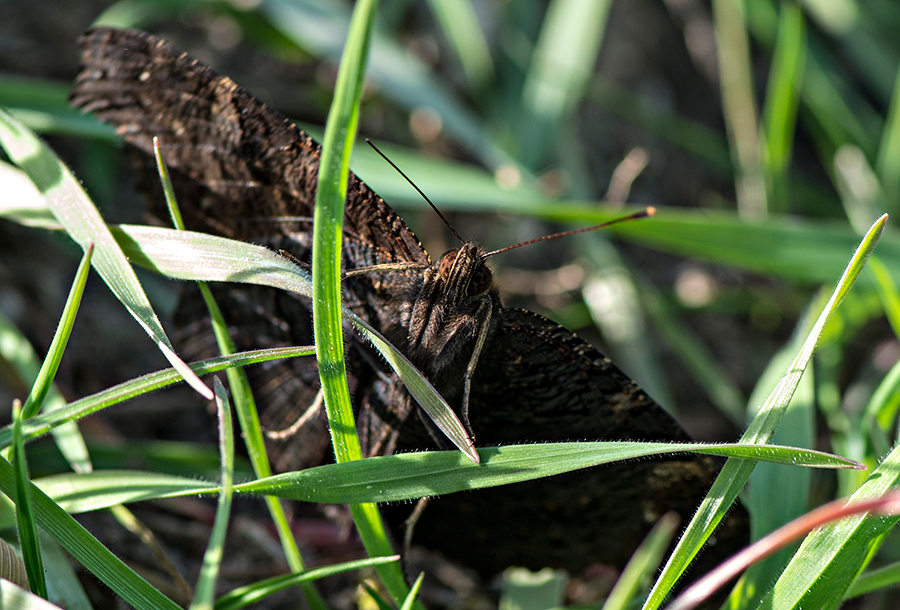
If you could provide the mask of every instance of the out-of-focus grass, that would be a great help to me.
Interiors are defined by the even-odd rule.
[[[382,7],[382,21],[373,36],[365,114],[415,117],[399,140],[429,148],[427,155],[402,147],[390,155],[442,209],[505,215],[494,231],[501,236],[521,235],[508,218],[543,218],[567,225],[606,218],[617,212],[603,206],[604,180],[635,145],[650,150],[650,166],[634,183],[628,203],[657,205],[657,218],[617,229],[616,238],[687,259],[666,274],[645,266],[646,250],[637,263],[627,248],[620,257],[602,234],[567,244],[589,288],[564,300],[575,321],[593,316],[614,358],[646,385],[671,396],[685,381],[667,377],[673,366],[644,366],[661,358],[660,341],[699,379],[702,399],[740,419],[736,403],[753,389],[746,379],[730,378],[747,362],[755,362],[761,377],[766,357],[776,379],[784,367],[775,352],[744,359],[737,354],[785,340],[785,329],[813,308],[817,287],[834,283],[861,234],[880,214],[900,210],[900,6],[893,2],[722,0],[689,11],[669,2],[673,27],[667,47],[648,44],[664,8],[631,9],[608,0],[454,4],[436,1],[411,8]],[[897,392],[886,372],[896,359],[897,340],[884,312],[896,312],[900,243],[889,221],[875,254],[877,260],[826,327],[815,363],[815,379],[806,379],[786,418],[797,417],[791,443],[810,443],[876,467],[896,443]],[[338,2],[263,0],[250,12],[221,1],[182,5],[149,0],[111,5],[101,20],[118,25],[162,29],[174,15],[202,24],[223,23],[278,56],[334,63],[342,50],[351,12]],[[29,75],[1,75],[0,104],[39,132],[86,137],[85,152],[113,139],[111,130],[65,107],[66,82],[29,79]],[[835,491],[818,476],[803,482],[767,466],[758,468],[747,501],[756,521],[753,535],[765,534],[817,502],[854,491],[866,479],[852,472],[840,473]],[[392,205],[410,211],[422,206],[410,188],[362,148],[350,165]],[[739,607],[754,608],[789,558],[783,557],[755,571],[743,584]],[[828,571],[857,564],[858,539],[854,533],[827,552]],[[702,187],[680,191],[677,172],[658,159],[689,169],[684,180],[702,180]],[[704,327],[726,318],[723,342]],[[894,558],[900,550],[888,535],[881,556]],[[880,573],[879,587],[897,583],[890,570]],[[713,98],[708,117],[693,110]],[[630,73],[627,60],[632,60],[648,74]],[[690,415],[690,403],[665,405]],[[785,607],[804,601],[803,594],[784,599]],[[812,435],[815,420],[824,422],[824,434]],[[434,154],[449,151],[469,164]],[[615,137],[612,142],[596,142],[597,133]],[[772,497],[796,500],[773,507]],[[703,68],[712,56],[720,70]],[[694,89],[692,98],[680,90],[685,83]],[[663,48],[667,56],[643,57]]]

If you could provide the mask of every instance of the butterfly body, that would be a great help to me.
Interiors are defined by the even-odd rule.
[[[535,313],[503,307],[482,247],[466,242],[434,263],[401,218],[357,176],[350,174],[344,224],[342,297],[345,304],[378,329],[421,370],[469,427],[479,446],[578,440],[690,440],[670,416],[604,356],[573,333]],[[188,227],[279,248],[308,263],[320,145],[242,88],[149,33],[97,27],[82,38],[84,68],[73,89],[71,102],[115,126],[127,142],[147,152],[157,135]],[[713,461],[698,456],[673,456],[592,469],[551,479],[440,498],[429,506],[416,530],[417,539],[489,574],[509,565],[559,565],[578,573],[595,562],[621,567],[656,519],[671,509],[688,519],[717,473]],[[347,359],[360,436],[367,455],[447,447],[397,378],[361,340],[351,339]],[[311,343],[310,303],[296,296],[258,287],[238,286],[217,289],[239,348]],[[318,382],[314,363],[295,361],[251,370],[265,421],[272,427],[290,424],[314,399]],[[287,440],[273,441],[273,461],[282,469],[308,467],[328,460],[328,432],[321,417]],[[740,546],[746,538],[746,513],[738,507],[720,535],[720,554]],[[401,522],[410,508],[403,506],[385,510],[392,522]],[[202,327],[202,315],[181,312],[187,328]]]

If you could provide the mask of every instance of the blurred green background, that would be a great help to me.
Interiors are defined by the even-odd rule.
[[[657,206],[658,216],[601,233],[525,247],[493,259],[505,303],[542,312],[596,344],[702,440],[734,440],[768,387],[787,364],[777,359],[821,287],[834,284],[860,236],[877,217],[900,206],[900,76],[900,5],[892,0],[807,0],[799,3],[764,0],[568,0],[504,2],[426,0],[381,3],[359,132],[376,141],[449,217],[459,234],[493,249],[560,230],[599,222],[635,206]],[[320,134],[350,13],[344,2],[286,0],[106,1],[0,2],[0,104],[45,136],[78,175],[110,221],[139,221],[143,207],[129,164],[110,131],[66,107],[66,92],[77,70],[76,36],[95,22],[150,30],[225,73],[313,133]],[[869,401],[898,360],[900,243],[890,221],[868,273],[841,306],[822,342],[804,395],[778,442],[824,449],[874,465],[893,442],[899,397],[891,384],[877,413]],[[41,351],[48,345],[79,254],[64,238],[3,222],[0,226],[0,308]],[[94,282],[58,380],[67,396],[79,397],[164,364],[102,286]],[[409,222],[434,258],[453,245],[452,236],[409,186],[366,147],[359,146],[352,167]],[[135,435],[188,441],[202,425],[193,415],[168,411],[169,399],[152,396],[92,423],[100,437],[126,422]],[[852,492],[863,473],[802,474],[792,482],[766,482],[771,493],[787,489],[795,502],[770,523],[761,516],[756,526],[765,530],[814,504]],[[144,273],[147,289],[159,310],[172,312],[178,287]],[[0,393],[4,405],[21,392],[12,376]],[[888,559],[900,550],[888,544],[883,553]]]

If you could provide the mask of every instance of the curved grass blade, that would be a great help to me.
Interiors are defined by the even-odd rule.
[[[369,558],[328,566],[321,567],[291,574],[273,577],[256,583],[235,589],[219,598],[215,604],[215,610],[239,610],[259,601],[270,595],[295,585],[304,583],[344,572],[391,563],[399,560],[398,554],[393,556]]]
[[[729,445],[610,442],[585,442],[510,446],[482,449],[484,464],[474,465],[455,452],[444,451],[401,454],[325,465],[237,484],[234,489],[239,493],[268,494],[288,499],[318,503],[349,503],[398,501],[520,482],[629,459],[689,452],[790,465],[824,468],[863,468],[859,463],[816,451],[769,445],[733,444]],[[64,474],[41,478],[35,482],[40,489],[69,512],[76,513],[102,509],[118,504],[189,495],[217,493],[217,483],[200,481],[193,478],[142,471],[107,470],[82,475]]]
[[[78,562],[97,577],[137,610],[179,610],[179,606],[166,597],[122,562],[82,526],[38,488],[29,482],[36,523],[49,534]],[[0,457],[0,491],[9,496],[14,495],[15,475],[11,464]]]
[[[875,246],[887,220],[887,214],[876,222],[864,237],[839,281],[829,300],[787,371],[765,402],[741,439],[741,443],[766,443],[770,441],[782,418],[804,371],[810,360],[827,321],[861,272],[865,263]],[[729,459],[720,472],[710,491],[680,539],[644,605],[644,610],[657,608],[718,525],[745,485],[753,470],[754,464],[750,462],[735,461]]]
[[[94,245],[93,265],[109,287],[167,358],[193,388],[207,399],[212,399],[212,393],[175,353],[135,274],[102,218],[77,181],[51,150],[29,131],[7,114],[0,110],[0,142],[13,162],[26,172],[47,200],[52,211],[71,237],[84,249]]]
[[[220,380],[216,377],[213,384],[219,424],[219,444],[221,459],[219,499],[211,535],[203,560],[200,574],[195,590],[195,594],[189,610],[213,610],[216,583],[223,555],[225,539],[230,516],[233,494],[234,454],[234,438],[231,417],[231,410],[226,391]]]
[[[256,403],[245,370],[233,366],[225,370],[245,444],[254,471],[258,477],[270,476],[272,472],[265,446]],[[304,569],[304,562],[281,502],[276,498],[266,496],[265,500],[291,571],[298,572]],[[211,292],[204,282],[198,282],[198,287],[210,316],[210,320],[219,351],[223,355],[234,354],[237,349],[220,310]],[[186,230],[169,175],[160,151],[158,137],[153,138],[154,155],[173,225],[179,230]],[[304,592],[310,605],[317,610],[325,610],[325,602],[311,584],[303,584]]]
[[[39,415],[23,423],[23,434],[28,440],[44,434],[63,423],[76,420],[134,397],[183,381],[181,374],[173,368],[148,374],[112,387],[93,395],[72,402],[57,410]],[[234,366],[245,366],[277,359],[313,355],[313,347],[288,347],[259,350],[205,360],[189,365],[195,373],[202,375],[212,373]],[[0,449],[12,443],[12,427],[8,426],[0,430]]]
[[[13,404],[12,412],[14,432],[12,451],[13,455],[13,465],[15,472],[15,494],[9,497],[16,499],[16,519],[22,555],[31,590],[34,594],[47,599],[47,590],[39,541],[33,511],[30,485],[21,428],[22,418],[21,404],[17,399]]]

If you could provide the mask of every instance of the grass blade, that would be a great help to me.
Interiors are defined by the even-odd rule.
[[[217,376],[214,380],[214,388],[219,425],[219,444],[221,456],[221,475],[218,505],[210,539],[204,556],[199,579],[195,588],[195,594],[190,606],[190,610],[212,610],[214,604],[216,583],[223,555],[224,546],[230,515],[233,495],[234,447],[234,440],[231,416],[231,407],[224,387]]]
[[[175,353],[134,272],[97,210],[71,174],[51,150],[23,126],[0,110],[0,142],[13,162],[24,170],[46,198],[52,211],[72,238],[84,249],[94,245],[93,265],[110,288],[176,369],[185,376],[186,381],[205,398],[212,399],[212,393]]]
[[[13,447],[13,465],[15,472],[15,494],[9,497],[15,498],[16,506],[16,518],[22,555],[31,591],[42,598],[47,598],[47,590],[39,541],[33,513],[30,484],[22,434],[22,415],[21,404],[14,400],[12,413],[14,430]]]
[[[768,443],[779,425],[828,319],[860,274],[865,263],[875,246],[887,220],[886,214],[873,225],[860,244],[826,305],[789,368],[765,402],[741,439],[741,443]],[[715,529],[749,478],[754,468],[754,463],[728,460],[674,550],[644,605],[645,610],[658,608],[696,554]]]

